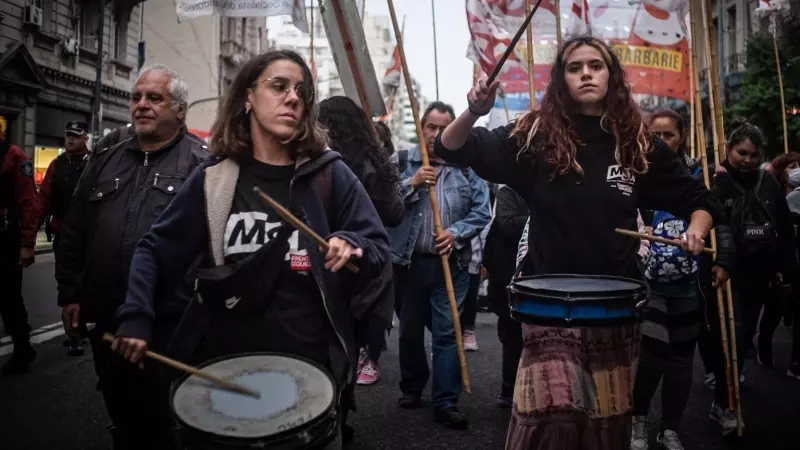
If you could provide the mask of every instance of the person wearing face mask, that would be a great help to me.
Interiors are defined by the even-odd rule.
[[[198,294],[187,309],[168,352],[176,359],[196,364],[237,353],[274,352],[311,360],[331,373],[341,394],[337,406],[340,425],[346,410],[352,407],[358,351],[355,347],[354,322],[363,318],[377,300],[368,294],[390,263],[388,236],[367,192],[339,154],[329,149],[325,130],[318,121],[318,108],[311,70],[299,54],[286,50],[273,50],[252,58],[236,73],[212,129],[212,157],[190,176],[179,193],[138,244],[133,256],[125,301],[118,311],[119,328],[112,348],[137,365],[154,342],[153,333],[160,318],[157,306],[161,296],[182,283],[194,260],[201,263],[196,275]],[[294,213],[328,242],[327,252],[286,223],[253,191],[256,187]],[[359,268],[358,275],[342,269],[353,258]],[[340,436],[333,436],[328,448],[341,448]],[[210,291],[201,288],[219,280]],[[358,300],[369,297],[373,304]]]
[[[717,203],[700,181],[690,176],[667,145],[651,136],[628,87],[621,63],[609,46],[597,38],[580,36],[565,41],[556,56],[550,74],[550,82],[538,110],[528,112],[506,126],[491,130],[474,126],[479,117],[491,112],[499,82],[489,85],[481,79],[468,95],[468,108],[437,138],[435,152],[446,161],[472,167],[482,179],[508,185],[524,199],[530,211],[530,251],[520,275],[578,274],[643,279],[637,254],[641,240],[618,235],[614,228],[637,230],[638,208],[668,211],[691,220],[680,247],[697,256],[713,223],[722,218]],[[631,401],[641,335],[639,323],[591,327],[561,327],[523,324],[524,348],[518,370],[512,413],[506,444],[506,450],[537,449],[541,450],[620,449],[629,447],[631,435]],[[600,398],[613,391],[610,405]]]
[[[208,155],[205,144],[187,133],[184,123],[188,102],[188,87],[181,76],[165,65],[152,65],[142,69],[134,85],[129,106],[132,122],[127,138],[113,145],[98,148],[91,153],[73,194],[65,220],[60,225],[56,272],[58,287],[58,303],[62,308],[62,322],[68,336],[79,336],[88,324],[94,324],[88,334],[100,390],[113,423],[108,428],[112,435],[115,450],[150,448],[173,449],[173,425],[168,403],[162,398],[170,387],[156,365],[140,370],[122,361],[101,338],[105,332],[114,333],[119,325],[114,313],[126,297],[128,273],[136,244],[181,189],[190,174]],[[190,297],[189,284],[165,293],[155,308],[160,318],[151,336],[154,348],[161,350],[168,342]]]
[[[727,157],[721,164],[722,170],[718,171],[714,179],[713,195],[724,205],[726,215],[731,227],[736,248],[736,273],[732,280],[735,308],[738,354],[740,369],[752,345],[762,308],[764,312],[761,325],[780,322],[783,310],[774,302],[764,302],[769,298],[771,286],[784,286],[789,283],[797,268],[795,235],[789,209],[783,188],[773,175],[760,168],[764,138],[759,128],[744,121],[733,121],[727,143]],[[711,417],[722,425],[724,435],[733,432],[737,424],[727,408],[727,394],[724,388],[726,374],[718,369],[716,377],[715,402],[712,406]],[[768,367],[772,364],[771,334],[763,337],[765,344],[768,338],[770,345],[761,345],[758,360]],[[719,342],[718,334],[711,340]]]
[[[699,282],[703,268],[711,275],[713,288],[723,285],[727,280],[734,258],[732,236],[728,226],[716,226],[718,250],[716,260],[704,265],[699,257],[688,254],[675,246],[652,242],[645,261],[645,276],[652,292],[642,328],[642,350],[633,393],[633,428],[630,450],[645,450],[649,449],[647,422],[651,401],[659,385],[662,385],[662,413],[657,441],[664,448],[671,450],[683,450],[678,435],[680,423],[691,389],[695,348],[703,328],[708,326],[703,313],[705,305]],[[673,110],[660,110],[651,114],[649,120],[650,131],[661,139],[688,169],[693,162],[687,156],[684,119]],[[688,226],[687,220],[664,211],[654,211],[652,226],[652,235],[668,239],[678,239]],[[690,173],[697,178],[702,168],[695,165]]]

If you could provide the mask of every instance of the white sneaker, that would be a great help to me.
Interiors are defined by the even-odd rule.
[[[704,382],[705,386],[713,390],[716,386],[716,381],[714,372],[711,372],[706,374]]]
[[[721,406],[720,406],[713,402],[709,418],[722,426],[722,435],[728,435],[736,430],[738,422],[735,413],[731,409],[723,410]]]
[[[465,351],[478,351],[479,347],[473,330],[464,330],[463,335],[463,342]]]
[[[659,433],[657,440],[663,450],[685,450],[681,443],[678,437],[677,433],[671,430],[665,430],[663,434]]]
[[[649,446],[647,428],[647,420],[646,416],[633,416],[633,426],[630,446],[630,450],[648,450]]]

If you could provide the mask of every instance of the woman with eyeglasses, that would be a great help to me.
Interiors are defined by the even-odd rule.
[[[353,322],[372,306],[357,303],[368,283],[378,278],[390,259],[387,235],[367,192],[338,154],[328,149],[325,131],[320,125],[311,72],[302,58],[293,51],[276,50],[261,54],[243,66],[231,84],[212,130],[212,151],[215,156],[195,171],[136,249],[131,266],[127,299],[117,314],[121,324],[113,347],[133,363],[139,363],[148,345],[153,320],[153,305],[184,281],[191,262],[200,259],[202,269],[191,278],[202,286],[207,280],[228,280],[238,293],[218,292],[191,303],[173,340],[172,353],[177,359],[199,362],[236,353],[275,352],[309,359],[329,370],[342,392],[353,392],[357,352],[354,346]],[[330,248],[325,252],[304,235],[286,224],[254,191],[255,186],[291,211],[326,240]],[[248,313],[236,315],[220,307],[234,294],[240,298],[234,308]],[[351,406],[352,398],[339,399],[341,413]],[[359,266],[358,275],[343,269],[349,261]]]

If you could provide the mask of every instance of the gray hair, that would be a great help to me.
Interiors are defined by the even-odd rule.
[[[153,71],[158,72],[170,78],[168,88],[173,99],[172,109],[177,110],[182,107],[186,109],[188,105],[188,93],[189,89],[187,84],[179,74],[168,66],[161,64],[152,64],[142,68],[137,76],[136,83],[147,73]]]

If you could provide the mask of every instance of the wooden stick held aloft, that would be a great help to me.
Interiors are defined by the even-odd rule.
[[[640,239],[642,239],[667,245],[680,246],[679,241],[649,235],[623,229],[617,228],[616,227],[615,232],[619,234]],[[710,254],[715,254],[714,250],[704,247],[703,251]]]
[[[257,187],[253,187],[253,191],[257,193],[280,217],[292,226],[312,240],[327,253],[329,246],[327,242],[288,210],[279,203],[266,194]],[[354,273],[359,273],[359,268],[349,261],[344,267]]]
[[[520,39],[523,33],[525,33],[528,26],[532,18],[543,0],[538,0],[535,6],[526,17],[526,18],[519,29],[495,67],[487,80],[487,85],[491,85],[499,74],[505,62],[513,51],[516,45]]]
[[[388,5],[397,43],[404,78],[415,124],[423,166],[429,166],[429,160],[424,138],[417,104],[405,55],[402,38],[395,11],[393,1],[388,0]],[[441,259],[446,291],[451,311],[463,385],[465,392],[471,393],[471,389],[468,372],[466,358],[464,351],[463,339],[458,309],[455,297],[448,255],[442,255]],[[435,189],[428,189],[434,223],[434,230],[437,235],[443,231]]]
[[[259,399],[261,398],[260,393],[251,389],[236,383],[230,382],[197,368],[169,358],[149,350],[144,353],[149,358],[158,361],[173,368],[198,377],[214,383],[222,388]],[[115,337],[109,333],[104,333],[103,340],[110,343],[114,343]]]

